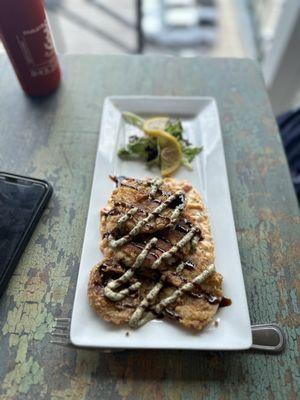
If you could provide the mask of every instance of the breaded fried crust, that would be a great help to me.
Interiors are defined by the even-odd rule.
[[[150,252],[145,260],[144,266],[150,268],[153,263],[163,252],[168,250],[175,244],[190,230],[192,225],[199,227],[199,233],[196,235],[197,243],[192,250],[190,242],[182,249],[178,257],[174,257],[174,265],[179,260],[190,255],[195,267],[194,272],[190,275],[193,277],[203,270],[207,266],[214,262],[214,245],[211,234],[208,216],[204,205],[198,192],[194,189],[185,181],[177,181],[171,177],[163,180],[163,193],[173,194],[181,190],[184,191],[186,198],[186,204],[181,217],[174,229],[165,229],[166,224],[162,226],[156,225],[156,221],[152,222],[152,226],[157,235],[159,241],[156,247]],[[120,190],[123,194],[123,185],[114,190],[108,202],[108,207],[100,214],[100,230],[102,237],[100,247],[105,257],[109,258],[113,257],[124,262],[129,266],[133,263],[135,259],[145,244],[153,234],[143,234],[136,237],[129,243],[116,249],[110,248],[108,244],[108,234],[117,229],[116,220],[114,220],[114,225],[108,215],[114,211],[114,205],[120,198]],[[150,184],[145,185],[140,185],[142,188],[143,198],[148,198],[150,188]],[[123,184],[133,186],[132,179],[127,180],[122,180]],[[164,262],[158,268],[162,270],[169,268],[169,265]],[[150,210],[153,210],[157,206],[157,202],[153,204]],[[143,201],[140,201],[140,207],[143,208]],[[135,199],[138,195],[134,188]],[[126,185],[125,189],[131,190]],[[125,232],[129,229],[126,225]],[[135,225],[139,221],[135,220]]]
[[[211,321],[217,311],[222,300],[222,276],[214,270],[214,246],[207,213],[201,197],[197,191],[185,181],[179,181],[169,178],[155,181],[151,179],[138,180],[123,177],[115,179],[118,185],[109,199],[107,207],[100,212],[100,230],[102,238],[100,246],[105,257],[104,261],[96,265],[91,271],[88,289],[89,301],[94,310],[106,320],[118,324],[128,324],[135,328],[158,316],[170,317],[186,327],[200,330]]]
[[[90,304],[97,314],[107,321],[119,325],[127,324],[130,320],[135,310],[146,295],[156,283],[150,279],[142,279],[143,284],[139,290],[133,294],[118,302],[113,302],[105,297],[103,288],[107,279],[111,279],[112,276],[121,276],[123,269],[118,267],[120,272],[116,274],[111,273],[116,267],[113,260],[104,260],[93,268],[90,274],[88,288],[88,295]],[[209,279],[203,287],[196,288],[190,295],[186,294],[179,299],[173,304],[164,310],[163,316],[174,319],[186,327],[200,330],[212,320],[219,306],[216,300],[222,296],[222,276],[215,272]],[[182,280],[179,277],[176,281],[169,276],[166,287],[161,292],[158,299],[161,300],[172,294],[176,288],[182,284]],[[109,269],[108,265],[115,265]],[[152,310],[150,305],[149,310]]]

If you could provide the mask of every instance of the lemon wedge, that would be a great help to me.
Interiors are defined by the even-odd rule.
[[[157,138],[160,149],[161,165],[161,173],[163,177],[169,176],[173,173],[180,167],[182,159],[182,152],[181,147],[179,143],[176,138],[164,130],[166,128],[169,118],[165,117],[157,117],[148,119],[144,122],[143,127],[144,132],[150,136]]]
[[[143,129],[146,133],[150,134],[150,132],[155,131],[164,131],[167,126],[169,119],[168,117],[155,117],[145,120],[143,127]]]

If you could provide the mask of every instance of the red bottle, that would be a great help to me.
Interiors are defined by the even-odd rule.
[[[58,62],[42,0],[0,0],[0,32],[1,38],[20,82],[25,93],[31,96],[44,96],[56,89],[60,81],[60,70]]]

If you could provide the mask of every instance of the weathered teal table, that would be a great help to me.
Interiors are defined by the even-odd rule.
[[[6,58],[2,55],[0,62],[0,169],[48,179],[54,185],[54,195],[23,256],[5,294],[0,301],[0,353],[1,399],[170,399],[296,399],[299,392],[298,366],[299,356],[299,306],[297,302],[299,283],[300,234],[298,210],[279,136],[259,71],[253,63],[247,60],[180,59],[168,57],[93,56],[66,56],[61,59],[65,77],[61,89],[51,97],[43,100],[30,100],[22,94]],[[216,97],[220,113],[234,214],[252,323],[276,322],[284,327],[288,338],[287,350],[283,355],[275,356],[250,352],[226,353],[175,351],[128,351],[116,354],[104,354],[94,350],[78,350],[56,346],[49,343],[49,333],[55,316],[70,316],[75,288],[89,200],[103,99],[107,96],[124,94],[183,95],[211,96]]]

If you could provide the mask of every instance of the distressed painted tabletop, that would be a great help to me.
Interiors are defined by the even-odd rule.
[[[167,57],[97,56],[66,56],[61,59],[64,72],[63,84],[53,96],[43,100],[31,100],[23,95],[5,56],[0,56],[0,165],[2,170],[45,178],[54,185],[54,194],[18,266],[6,292],[0,301],[0,399],[171,399],[296,399],[299,388],[299,314],[299,243],[300,235],[298,209],[276,125],[258,68],[248,60],[179,59]],[[77,350],[49,344],[49,333],[55,316],[70,316],[74,295],[89,200],[103,99],[109,95],[123,95],[127,94],[180,95],[212,96],[216,98],[220,113],[234,215],[252,323],[276,322],[284,327],[288,338],[287,350],[283,355],[274,356],[249,352],[128,351],[116,354],[104,354],[95,350]]]

